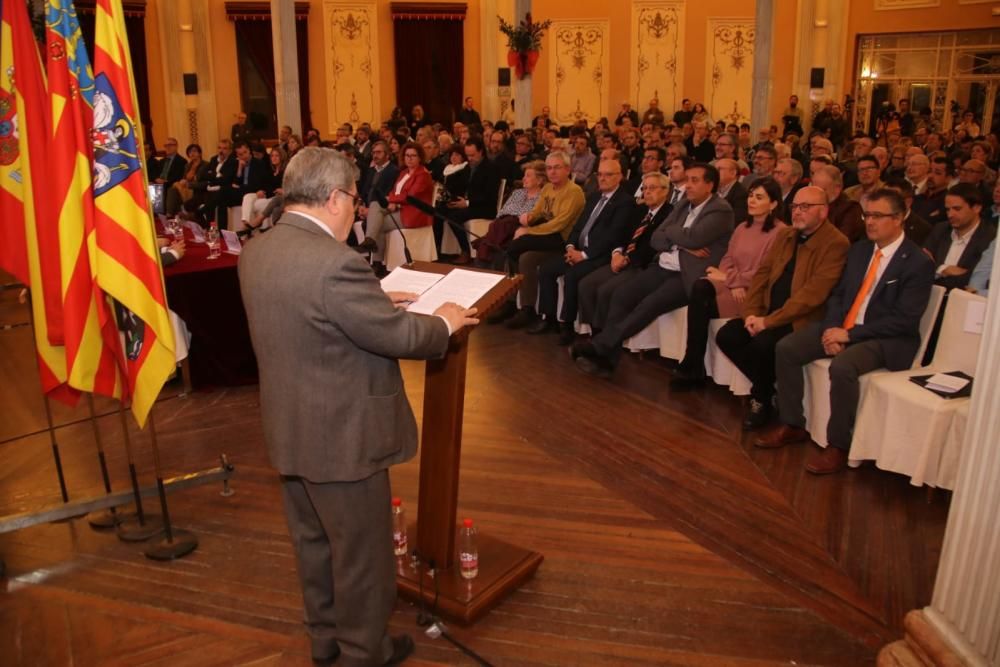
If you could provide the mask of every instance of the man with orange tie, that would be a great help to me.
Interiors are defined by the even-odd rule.
[[[860,241],[851,246],[843,275],[828,300],[825,319],[786,336],[777,344],[775,365],[781,424],[755,441],[756,447],[773,448],[810,440],[802,405],[804,390],[803,366],[817,359],[830,356],[830,394],[831,414],[827,429],[828,448],[812,453],[805,465],[807,471],[816,474],[837,473],[846,466],[859,399],[859,379],[861,375],[883,367],[896,371],[910,368],[920,343],[918,325],[929,299],[935,271],[934,263],[904,233],[905,204],[899,194],[890,189],[877,189],[861,202],[868,241]]]

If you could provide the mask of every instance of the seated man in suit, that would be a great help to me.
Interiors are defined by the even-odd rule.
[[[660,172],[649,172],[643,178],[643,206],[632,210],[625,243],[611,252],[610,262],[590,273],[580,283],[578,289],[580,318],[583,323],[588,324],[595,333],[604,327],[611,295],[620,283],[630,280],[646,268],[656,255],[649,243],[654,230],[668,217],[672,207],[667,201],[671,186],[669,178]]]
[[[949,188],[945,201],[948,224],[935,226],[924,244],[924,250],[937,266],[935,283],[950,289],[963,288],[968,284],[971,273],[982,254],[996,235],[997,229],[981,222],[982,196],[978,187],[968,183],[960,183]]]
[[[209,161],[208,168],[205,173],[206,180],[197,182],[193,187],[197,191],[205,192],[203,202],[198,210],[202,224],[214,220],[215,216],[223,197],[227,194],[224,190],[224,186],[231,184],[236,173],[237,163],[231,140],[222,138],[218,141],[217,154]],[[225,225],[225,215],[221,223]]]
[[[250,146],[247,142],[238,142],[235,146],[234,152],[236,159],[235,172],[229,182],[223,184],[220,193],[220,202],[216,215],[216,221],[220,228],[225,228],[227,221],[228,208],[242,205],[244,195],[266,189],[271,176],[270,168],[265,160],[253,157]]]
[[[589,342],[574,346],[573,353],[578,368],[588,374],[609,377],[619,360],[624,340],[640,331],[658,316],[686,305],[693,283],[703,275],[709,266],[718,264],[726,250],[734,225],[732,208],[715,193],[720,179],[714,166],[695,162],[687,171],[688,178],[685,198],[653,233],[650,246],[658,253],[656,260],[631,280],[619,286],[612,294],[605,328]]]
[[[739,180],[739,167],[736,160],[729,158],[721,158],[716,160],[714,164],[719,173],[720,182],[718,191],[718,195],[726,200],[733,210],[735,223],[739,224],[747,220],[748,212],[748,194],[747,189]]]
[[[906,214],[904,218],[904,232],[908,238],[918,245],[922,247],[932,230],[931,225],[914,211],[912,207],[914,199],[914,187],[908,179],[898,177],[889,179],[886,183],[886,187],[895,191],[902,197],[906,206]]]
[[[643,186],[645,174],[662,171],[666,161],[666,152],[664,148],[660,147],[646,147],[643,152],[640,175],[635,175],[622,186],[633,196],[636,204],[642,204],[644,200],[643,193]]]
[[[156,174],[150,173],[149,176],[152,180],[152,183],[163,184],[165,192],[175,183],[183,177],[187,166],[187,162],[178,152],[178,142],[176,138],[168,137],[164,144],[165,155],[160,161],[157,166],[159,170]]]
[[[834,166],[822,166],[816,170],[812,178],[812,184],[824,190],[828,198],[828,219],[852,244],[864,237],[864,224],[862,220],[862,209],[859,203],[843,194],[843,177],[839,169]]]
[[[386,141],[378,140],[373,143],[371,151],[371,163],[370,168],[364,170],[359,191],[361,203],[357,212],[361,219],[366,219],[368,214],[368,207],[376,204],[380,197],[387,197],[399,174],[398,164],[391,160],[391,151]]]
[[[751,430],[767,424],[771,417],[775,378],[774,371],[775,347],[783,337],[822,318],[824,304],[841,275],[850,242],[828,220],[828,201],[825,191],[813,185],[797,192],[791,213],[791,226],[780,230],[752,280],[742,308],[743,317],[731,320],[720,329],[716,337],[718,347],[752,383],[749,405],[743,423],[744,430]]]
[[[486,146],[480,137],[471,137],[465,144],[464,149],[470,172],[465,196],[454,199],[448,202],[443,213],[459,224],[475,219],[494,219],[496,215],[500,181],[501,177],[495,165],[486,158]],[[467,264],[471,262],[471,250],[468,235],[454,230],[462,253],[453,260],[453,264]],[[445,222],[436,219],[434,223],[435,237],[439,251]]]
[[[923,192],[915,197],[913,207],[917,214],[930,223],[933,228],[947,221],[945,201],[949,187],[955,175],[955,168],[953,162],[943,154],[932,156],[926,185]]]
[[[604,160],[598,166],[599,193],[589,198],[568,239],[563,256],[556,256],[541,264],[538,271],[539,282],[540,312],[544,317],[526,330],[530,335],[559,331],[559,345],[569,345],[574,339],[574,322],[577,316],[578,292],[579,282],[590,273],[609,262],[613,249],[624,243],[630,217],[635,205],[630,193],[621,187],[622,177],[621,164],[616,160]],[[561,323],[557,322],[556,311],[558,295],[557,278],[563,277],[563,303],[560,315]]]
[[[781,424],[754,442],[756,447],[773,448],[809,440],[803,408],[804,382],[803,367],[814,360],[833,357],[829,369],[831,413],[827,429],[828,448],[812,454],[805,464],[806,470],[814,474],[828,474],[843,470],[847,462],[859,400],[859,379],[861,375],[883,367],[895,372],[909,368],[920,345],[919,323],[928,302],[934,278],[934,265],[915,243],[906,238],[903,229],[905,204],[896,192],[882,189],[868,194],[862,201],[868,240],[855,243],[849,251],[844,272],[828,302],[824,321],[811,324],[787,336],[778,343],[776,354],[779,412]]]

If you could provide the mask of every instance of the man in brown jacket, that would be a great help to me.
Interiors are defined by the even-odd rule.
[[[752,382],[750,405],[742,426],[747,430],[763,426],[771,418],[775,379],[775,347],[781,338],[809,323],[822,318],[824,304],[841,275],[849,246],[848,239],[828,221],[828,197],[822,188],[811,186],[798,190],[791,206],[792,225],[780,231],[751,282],[743,308],[743,318],[730,320],[717,334],[716,344]]]

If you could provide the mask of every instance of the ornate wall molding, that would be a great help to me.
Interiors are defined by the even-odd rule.
[[[749,122],[753,83],[753,61],[756,37],[755,19],[751,18],[712,18],[708,19],[706,70],[706,93],[705,106],[713,119],[738,123]]]
[[[894,10],[920,8],[936,7],[940,6],[940,0],[874,0],[874,6],[875,10]]]
[[[326,59],[326,73],[328,96],[328,119],[330,132],[347,121],[355,125],[361,122],[380,117],[377,9],[375,0],[362,0],[354,2],[335,2],[328,0],[324,3],[324,40]]]
[[[550,89],[553,93],[552,114],[558,123],[570,124],[582,118],[591,123],[608,114],[609,106],[609,46],[610,30],[608,21],[578,20],[559,20],[553,22],[548,38],[550,53]]]
[[[658,97],[660,109],[671,110],[680,108],[683,95],[684,17],[684,0],[635,0],[632,4],[631,31],[632,53],[630,65],[630,101],[634,108],[641,110],[646,108],[650,99]]]

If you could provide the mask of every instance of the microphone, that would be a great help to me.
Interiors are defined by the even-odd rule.
[[[389,203],[385,195],[377,192],[375,192],[375,198],[377,202],[386,212],[391,221],[393,222],[402,239],[405,259],[407,265],[412,265],[413,261],[405,235],[394,213],[388,211]]]
[[[450,218],[444,215],[437,209],[423,201],[413,196],[407,196],[406,203],[413,206],[422,212],[432,216],[445,222],[458,234],[467,234],[484,243],[489,247],[494,249],[503,257],[505,266],[508,266],[508,273],[510,276],[509,265],[509,255],[505,249],[481,235],[466,229],[465,226]]]

